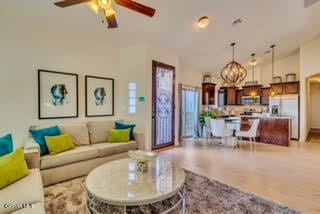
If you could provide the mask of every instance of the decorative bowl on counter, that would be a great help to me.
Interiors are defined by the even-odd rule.
[[[153,160],[157,157],[157,153],[153,152],[149,152],[138,150],[130,150],[128,153],[129,157],[132,159],[137,161],[138,162],[148,162]]]

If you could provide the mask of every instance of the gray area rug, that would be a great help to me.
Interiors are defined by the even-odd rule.
[[[232,187],[196,174],[186,170],[186,197],[187,213],[189,214],[193,213],[214,214],[220,214],[224,213],[229,214],[251,214],[267,214],[271,213],[280,214],[291,214],[300,213],[300,212],[264,199],[260,197],[247,193],[241,191]],[[76,179],[51,186],[45,188],[45,208],[47,214],[82,214],[86,213],[85,204],[86,206],[86,200],[85,177],[81,177]],[[142,209],[136,209],[129,213],[152,213],[152,207],[145,207]]]

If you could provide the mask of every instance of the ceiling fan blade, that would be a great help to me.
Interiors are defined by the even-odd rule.
[[[116,3],[122,6],[135,11],[143,14],[150,17],[153,17],[156,11],[156,10],[152,8],[141,4],[133,1],[131,0],[115,0]]]
[[[91,0],[66,0],[62,1],[56,2],[54,4],[59,7],[63,7],[62,8],[75,5],[78,4],[90,1]]]
[[[108,28],[117,28],[118,26],[115,14],[111,14],[113,15],[106,16],[106,19],[108,24]]]

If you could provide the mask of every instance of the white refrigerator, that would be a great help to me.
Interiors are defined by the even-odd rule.
[[[269,99],[269,106],[270,112],[271,114],[275,114],[278,116],[286,117],[290,117],[291,119],[291,138],[294,139],[298,140],[299,138],[299,95],[295,94],[293,95],[283,95],[271,97]]]

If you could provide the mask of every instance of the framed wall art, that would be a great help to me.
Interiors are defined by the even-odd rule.
[[[46,119],[69,118],[74,118],[78,117],[78,75],[76,74],[66,73],[54,71],[42,70],[38,70],[38,119]]]
[[[86,116],[89,117],[114,116],[114,79],[101,77],[89,76],[85,76],[85,92],[86,112]]]

